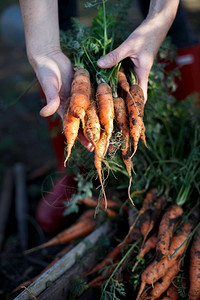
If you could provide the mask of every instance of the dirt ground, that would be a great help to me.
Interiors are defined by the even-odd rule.
[[[20,100],[16,102],[17,97],[24,92],[27,87],[35,78],[34,74],[30,66],[26,57],[25,49],[15,49],[8,46],[0,36],[0,138],[0,153],[1,157],[0,164],[0,185],[1,187],[5,172],[10,166],[11,168],[18,162],[22,163],[25,167],[27,179],[34,170],[41,167],[50,165],[50,170],[56,171],[56,160],[49,133],[46,120],[39,116],[39,111],[42,105],[41,96],[37,85],[33,86]],[[16,235],[16,222],[14,214],[14,209],[12,209],[7,228],[5,241],[3,251],[0,256],[2,271],[0,271],[0,299],[7,299],[10,292],[16,285],[30,276],[36,273],[48,263],[37,259],[32,264],[18,257],[16,260],[16,254],[12,252],[19,247]],[[196,36],[200,39],[200,0],[183,0],[191,26]],[[34,217],[34,212],[35,206],[39,202],[41,193],[41,181],[38,181],[28,186],[28,197],[30,205],[30,216]],[[89,19],[86,12],[83,8],[82,1],[79,1],[79,16],[81,21],[87,24],[90,22],[92,15]],[[133,27],[137,26],[141,19],[141,15],[134,1]],[[5,7],[5,5],[0,4],[0,14]],[[9,1],[6,3],[18,3],[18,1]],[[34,205],[30,203],[34,199]]]

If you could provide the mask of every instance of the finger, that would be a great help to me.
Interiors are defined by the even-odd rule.
[[[126,41],[117,48],[111,52],[101,58],[97,61],[97,65],[101,68],[110,68],[117,64],[117,63],[121,61],[125,58],[128,57],[130,48],[130,43],[127,41]]]
[[[95,149],[94,148],[93,144],[88,141],[85,137],[82,131],[80,129],[79,131],[78,138],[80,143],[89,151],[91,152]]]
[[[54,114],[58,109],[60,104],[60,100],[59,96],[56,97],[48,101],[48,104],[41,109],[40,111],[40,115],[43,117],[48,117]]]
[[[146,103],[147,99],[147,95],[148,83],[149,70],[145,68],[141,68],[140,66],[140,68],[134,67],[134,71],[137,76],[138,80],[138,83],[141,88],[142,88],[144,95],[144,100]]]

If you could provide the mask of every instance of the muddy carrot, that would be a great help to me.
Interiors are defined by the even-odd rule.
[[[180,299],[180,294],[178,292],[176,287],[172,284],[171,284],[167,291],[167,295],[169,300],[176,300]]]
[[[190,285],[188,296],[188,300],[195,300],[200,299],[200,227],[199,227],[195,234],[194,239],[192,243],[190,254],[190,265],[189,269]]]
[[[166,274],[169,269],[180,260],[185,250],[187,243],[185,242],[191,232],[193,225],[190,223],[185,223],[182,227],[182,233],[179,235],[175,235],[173,238],[169,253],[169,255],[165,257],[159,262],[155,260],[146,268],[142,274],[141,279],[141,285],[137,298],[138,300],[145,288],[146,284],[150,284],[154,283]]]
[[[125,165],[130,179],[129,182],[128,195],[132,203],[132,199],[130,195],[130,191],[132,179],[132,170],[133,166],[131,158],[131,146],[129,136],[129,129],[127,112],[125,102],[121,97],[116,97],[118,98],[114,98],[114,104],[115,116],[118,126],[119,129],[122,133],[123,144],[122,145],[122,158]]]
[[[154,287],[152,291],[151,290],[152,299],[158,299],[161,295],[163,293],[167,290],[170,285],[178,273],[180,269],[180,266],[179,261],[172,266],[162,278],[160,281],[156,282]]]
[[[86,138],[95,146],[99,140],[100,138],[100,125],[99,118],[97,114],[97,110],[96,103],[94,100],[94,92],[92,89],[91,95],[90,104],[86,112],[84,120],[85,124],[83,131]]]
[[[134,149],[132,156],[133,155],[134,155],[137,149],[137,146],[142,132],[143,124],[144,103],[144,95],[142,90],[140,86],[136,84],[135,85],[131,85],[130,92],[130,94],[127,94],[126,103],[129,115],[129,119],[130,133],[132,138]]]
[[[176,205],[172,205],[163,216],[160,223],[159,227],[158,236],[158,242],[156,248],[156,260],[159,261],[165,256],[168,254],[171,244],[171,243],[175,228],[179,220],[181,215],[183,214],[183,210],[180,206]]]
[[[153,249],[157,248],[156,247],[157,241],[158,240],[156,236],[156,234],[153,235],[146,241],[144,245],[143,244],[138,255],[139,258],[144,258],[145,255]],[[136,268],[140,261],[138,260],[134,265],[132,269],[132,272],[134,272]]]

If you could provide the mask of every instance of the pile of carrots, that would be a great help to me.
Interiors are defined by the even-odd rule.
[[[122,68],[118,72],[117,76],[118,82],[118,89],[122,96],[118,97],[117,91],[113,89],[104,81],[99,78],[97,86],[90,82],[90,74],[85,68],[78,68],[75,73],[71,86],[71,94],[65,104],[63,120],[63,129],[66,139],[66,154],[65,165],[70,156],[73,145],[78,136],[80,130],[82,130],[85,137],[94,147],[94,162],[99,178],[101,184],[106,206],[106,197],[104,189],[102,169],[102,163],[106,155],[111,137],[114,130],[120,131],[122,135],[122,143],[121,148],[123,160],[130,179],[129,190],[130,189],[132,174],[132,158],[136,151],[140,138],[146,145],[145,132],[145,127],[143,122],[144,106],[144,95],[141,87],[137,84],[134,76],[131,76],[130,85]],[[131,140],[132,138],[133,152],[131,149]]]
[[[109,283],[109,278],[119,261],[119,256],[123,253],[127,246],[133,243],[142,237],[143,239],[137,259],[133,259],[134,263],[132,267],[132,272],[138,274],[138,266],[143,258],[150,252],[155,257],[153,261],[143,269],[141,276],[141,285],[137,296],[137,300],[142,299],[181,299],[176,286],[173,282],[176,277],[183,272],[185,267],[184,260],[189,245],[190,253],[189,281],[185,279],[184,285],[186,290],[188,288],[188,300],[200,300],[200,227],[196,226],[198,218],[195,214],[191,218],[186,219],[182,208],[174,203],[166,209],[169,200],[164,196],[157,196],[154,188],[146,196],[144,200],[143,205],[138,214],[134,216],[134,221],[130,226],[129,232],[121,243],[114,248],[107,255],[105,259],[99,263],[88,272],[88,277],[99,272],[98,276],[89,281],[88,287],[101,286],[107,280]],[[194,236],[191,245],[189,242],[194,232]],[[119,274],[123,283],[124,274]],[[104,271],[107,267],[107,272]]]

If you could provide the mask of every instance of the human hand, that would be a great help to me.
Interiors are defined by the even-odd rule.
[[[66,101],[70,94],[71,83],[73,78],[73,68],[71,63],[69,59],[60,51],[55,52],[40,56],[39,58],[34,58],[34,62],[31,63],[33,67],[40,84],[45,95],[47,104],[41,109],[40,114],[41,116],[46,117],[53,115],[56,111],[63,119],[65,101]],[[86,139],[81,130],[78,137],[81,144],[90,151],[93,151],[93,147],[91,143]]]
[[[152,20],[150,21],[145,21],[117,48],[100,59],[98,60],[97,65],[101,68],[109,68],[126,58],[129,57],[133,63],[134,67],[134,71],[138,79],[138,83],[144,91],[145,103],[147,99],[147,95],[148,77],[156,55],[161,44],[165,36],[165,32],[162,32],[162,28],[163,27],[159,28],[159,24],[155,24]]]

